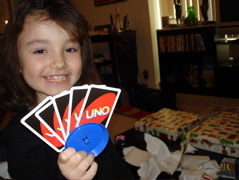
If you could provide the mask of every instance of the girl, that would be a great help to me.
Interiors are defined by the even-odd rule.
[[[79,14],[69,0],[17,0],[14,5],[11,17],[6,28],[4,36],[4,45],[2,53],[0,69],[0,78],[1,108],[3,107],[16,111],[16,115],[10,121],[7,127],[1,133],[1,139],[4,143],[6,150],[10,176],[15,179],[87,179],[98,178],[103,179],[132,178],[131,174],[128,170],[123,162],[119,157],[110,141],[105,150],[95,159],[92,154],[87,155],[84,151],[77,152],[72,148],[68,148],[59,154],[53,150],[41,140],[23,126],[20,121],[28,112],[48,96],[56,95],[65,90],[69,90],[72,86],[92,83],[96,84],[100,82],[94,67],[90,42],[88,34],[89,26],[85,19]]]

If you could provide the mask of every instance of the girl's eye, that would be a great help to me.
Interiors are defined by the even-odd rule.
[[[41,54],[47,52],[45,50],[39,49],[41,50],[37,50],[33,53],[36,54]]]
[[[74,52],[78,51],[74,48],[70,48],[66,49],[66,52]]]

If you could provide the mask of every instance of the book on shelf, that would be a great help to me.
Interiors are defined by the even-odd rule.
[[[159,36],[159,49],[161,53],[168,52],[202,52],[206,50],[205,47],[203,39],[201,34],[197,33],[198,34],[191,34],[179,35]]]

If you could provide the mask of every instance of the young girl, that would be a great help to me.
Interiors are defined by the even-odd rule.
[[[1,108],[5,108],[16,111],[16,115],[10,121],[8,125],[1,133],[1,141],[3,141],[6,150],[10,176],[14,179],[85,179],[99,178],[102,179],[132,178],[131,174],[121,159],[116,152],[110,140],[106,148],[100,155],[95,158],[91,154],[87,155],[84,151],[77,152],[72,148],[68,148],[58,154],[21,124],[20,121],[27,113],[48,96],[52,96],[60,93],[65,90],[69,90],[73,86],[93,83],[96,84],[100,82],[94,67],[90,42],[88,34],[89,27],[87,22],[76,10],[69,0],[17,0],[14,5],[11,18],[8,23],[4,36],[4,44],[2,52],[0,70],[0,94]]]

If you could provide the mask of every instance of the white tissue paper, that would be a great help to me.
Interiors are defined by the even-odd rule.
[[[215,160],[209,160],[211,159],[207,156],[198,156],[188,155],[184,155],[182,158],[182,159],[180,167],[182,172],[180,177],[178,178],[181,180],[196,180],[205,179],[212,180],[216,179],[220,170],[220,168],[218,164]]]
[[[166,172],[172,175],[177,169],[182,171],[181,177],[180,175],[180,180],[185,180],[193,178],[193,180],[201,180],[202,175],[215,178],[217,173],[219,170],[219,166],[216,161],[211,161],[209,157],[201,156],[185,156],[184,154],[189,152],[192,153],[197,150],[188,144],[187,143],[186,150],[184,145],[182,144],[181,150],[178,150],[174,152],[170,152],[168,148],[165,143],[158,138],[151,135],[147,133],[144,134],[147,147],[146,146],[147,151],[141,150],[133,146],[125,148],[123,151],[126,162],[139,168],[137,172],[141,179],[155,179],[159,176],[161,172]]]
[[[131,164],[137,167],[140,167],[140,164],[145,163],[151,155],[149,152],[141,150],[133,146],[129,147],[123,149],[124,157],[127,163]]]
[[[0,178],[1,176],[0,180],[1,179],[3,178],[4,179],[12,179],[9,174],[8,171],[8,162],[7,161],[3,161],[1,162],[0,163]]]

